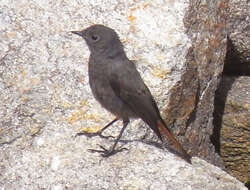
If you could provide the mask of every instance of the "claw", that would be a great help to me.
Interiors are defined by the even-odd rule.
[[[87,132],[80,132],[75,135],[78,136],[84,135],[88,137],[91,137],[98,136],[102,138],[108,139],[109,138],[114,138],[116,137],[109,135],[110,136],[106,136],[102,135],[102,131],[98,131],[98,132],[91,133]]]

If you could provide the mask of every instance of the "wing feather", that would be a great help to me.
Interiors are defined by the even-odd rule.
[[[160,118],[159,111],[154,99],[149,90],[143,81],[139,73],[136,69],[133,63],[129,63],[128,66],[124,67],[121,73],[114,72],[110,74],[110,84],[113,90],[118,97],[139,117],[150,126],[150,127],[157,135],[161,140],[161,136],[157,126],[157,122]]]

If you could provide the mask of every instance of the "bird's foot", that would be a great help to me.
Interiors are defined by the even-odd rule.
[[[116,137],[109,135],[110,136],[106,136],[102,135],[102,132],[104,131],[99,130],[101,131],[93,132],[80,132],[75,135],[78,136],[84,135],[88,137],[91,137],[98,136],[102,138],[108,139],[109,138],[114,138]]]
[[[124,150],[129,150],[126,148],[122,148],[116,149],[110,148],[112,149],[107,149],[101,145],[98,146],[103,150],[87,149],[92,152],[96,152],[101,153],[101,156],[104,157],[108,157],[113,155],[119,152],[122,152]]]

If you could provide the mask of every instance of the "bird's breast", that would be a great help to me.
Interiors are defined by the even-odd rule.
[[[134,114],[115,93],[111,86],[109,79],[110,71],[105,69],[107,68],[98,65],[90,64],[89,67],[89,83],[93,94],[97,101],[105,108],[109,111],[114,114],[118,117],[123,118],[135,117]]]

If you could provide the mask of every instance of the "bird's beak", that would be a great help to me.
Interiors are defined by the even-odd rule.
[[[71,31],[71,33],[78,35],[82,37],[84,37],[84,32],[82,31]]]

